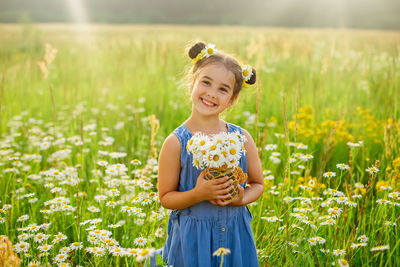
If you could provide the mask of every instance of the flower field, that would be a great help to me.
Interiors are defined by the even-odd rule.
[[[0,25],[0,235],[8,237],[13,251],[4,252],[7,242],[1,241],[0,262],[17,262],[16,253],[22,266],[143,266],[151,253],[163,246],[167,236],[168,210],[161,208],[157,192],[157,159],[163,140],[190,115],[191,104],[185,77],[191,63],[184,50],[191,40],[201,40],[214,43],[221,50],[234,55],[257,70],[257,84],[242,91],[236,104],[223,114],[223,118],[248,130],[257,144],[264,171],[265,189],[263,196],[249,206],[253,216],[252,227],[259,254],[260,266],[365,266],[400,266],[400,34],[396,32],[191,26],[121,26],[95,25],[85,28],[54,24],[44,25]]]

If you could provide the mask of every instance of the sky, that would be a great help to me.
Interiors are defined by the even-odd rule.
[[[127,0],[0,0],[0,22],[11,23],[21,21],[21,18],[27,18],[33,22],[99,23],[131,23],[190,24],[247,25],[293,27],[327,27],[385,29],[400,30],[400,0],[245,0],[204,0],[200,1],[190,0]]]

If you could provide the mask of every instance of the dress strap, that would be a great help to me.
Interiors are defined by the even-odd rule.
[[[181,144],[181,157],[183,152],[186,152],[186,147],[187,141],[191,138],[191,134],[187,127],[183,124],[182,124],[172,132],[174,133],[178,138]]]
[[[237,131],[241,134],[243,134],[243,132],[240,126],[230,123],[227,123],[228,127],[228,132],[233,132]]]

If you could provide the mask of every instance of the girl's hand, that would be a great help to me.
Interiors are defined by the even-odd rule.
[[[231,195],[229,193],[233,188],[232,184],[233,182],[232,180],[228,180],[227,176],[216,179],[210,180],[205,180],[204,177],[205,169],[200,174],[197,179],[196,185],[194,189],[196,197],[201,201],[208,200],[222,200],[227,198]]]
[[[232,206],[243,206],[244,188],[238,184],[238,192],[236,198],[226,201],[217,199],[211,200],[210,201],[212,204],[221,206],[225,206],[230,204]]]

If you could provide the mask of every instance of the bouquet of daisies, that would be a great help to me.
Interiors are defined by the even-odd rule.
[[[242,169],[238,167],[241,154],[245,152],[244,143],[246,140],[245,136],[237,132],[230,133],[222,132],[221,133],[209,136],[197,132],[188,142],[186,148],[188,152],[193,154],[193,165],[198,169],[202,169],[206,168],[205,179],[209,180],[219,178],[226,176],[233,180],[234,189],[230,192],[231,196],[228,200],[237,196],[237,183],[241,184],[245,182],[247,174],[243,173]]]

